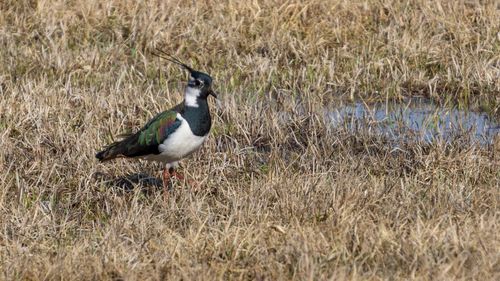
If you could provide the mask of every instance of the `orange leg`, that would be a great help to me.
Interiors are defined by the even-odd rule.
[[[185,176],[178,172],[172,167],[168,168],[164,168],[162,175],[164,191],[165,200],[168,199],[169,190],[169,186],[171,183],[172,178],[176,178],[180,181],[184,181],[188,183],[195,191],[199,190],[200,184],[193,180],[187,179],[185,179]]]
[[[196,189],[200,188],[199,187],[199,185],[196,181],[188,179],[185,179],[184,175],[181,175],[183,174],[176,172],[172,167],[170,171],[171,176],[176,178],[181,181],[186,181],[190,186]]]
[[[168,195],[170,180],[172,175],[171,174],[169,169],[165,168],[162,173],[163,183],[165,197],[169,196]]]
[[[185,178],[183,174],[182,176],[182,174],[175,171],[172,171],[171,176],[177,178],[178,180],[183,181]]]

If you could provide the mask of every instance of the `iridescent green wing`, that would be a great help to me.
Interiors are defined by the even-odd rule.
[[[130,135],[121,141],[115,142],[106,147],[103,151],[98,152],[96,156],[100,161],[104,161],[113,159],[117,157],[134,157],[160,153],[159,149],[159,145],[163,143],[165,139],[177,129],[181,124],[181,120],[177,119],[177,111],[169,110],[159,114],[147,123],[141,130],[134,134]]]
[[[142,147],[157,146],[161,144],[164,140],[180,126],[181,122],[177,117],[177,112],[169,110],[170,111],[165,111],[159,114],[151,120],[138,132],[137,141],[137,145]]]

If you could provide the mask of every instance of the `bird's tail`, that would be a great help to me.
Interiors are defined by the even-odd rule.
[[[117,142],[114,142],[116,143],[113,143],[104,148],[102,151],[98,152],[95,156],[98,160],[102,162],[104,161],[111,160],[118,157],[122,154],[120,151],[121,150],[119,144],[121,143]]]

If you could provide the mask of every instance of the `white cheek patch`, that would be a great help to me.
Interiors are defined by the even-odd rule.
[[[191,87],[187,87],[185,93],[185,103],[187,106],[194,107],[199,107],[197,100],[200,95],[200,89],[193,88]]]

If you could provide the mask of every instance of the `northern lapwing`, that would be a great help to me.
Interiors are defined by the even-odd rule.
[[[211,117],[207,100],[208,96],[218,97],[212,89],[212,78],[207,74],[196,70],[162,51],[158,50],[162,54],[152,53],[157,56],[179,65],[188,71],[190,75],[184,94],[184,101],[170,109],[158,114],[135,133],[126,135],[122,140],[112,143],[96,154],[96,158],[102,162],[120,157],[137,158],[164,163],[165,167],[162,174],[164,187],[167,189],[171,176],[183,181],[184,177],[175,171],[178,165],[178,161],[190,155],[201,147],[207,137],[211,127]]]

